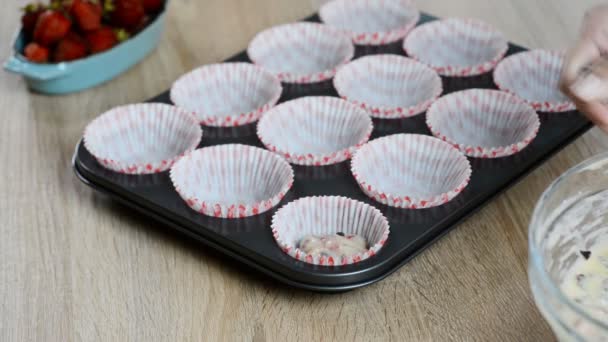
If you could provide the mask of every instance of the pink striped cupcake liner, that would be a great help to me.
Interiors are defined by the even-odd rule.
[[[385,54],[362,57],[351,62],[340,69],[333,80],[334,86],[341,97],[359,106],[367,111],[370,116],[377,118],[389,119],[410,117],[426,111],[433,101],[437,99],[442,92],[442,81],[438,74],[432,69],[423,64],[412,59],[396,55]]]
[[[266,69],[277,76],[282,82],[291,83],[312,83],[324,81],[332,78],[338,67],[349,61],[354,55],[354,47],[349,36],[338,29],[317,23],[301,22],[276,26],[258,33],[250,43],[247,52],[250,59],[256,64]]]
[[[259,214],[271,209],[279,203],[292,186],[294,178],[294,174],[290,165],[283,159],[277,155],[260,148],[246,145],[234,144],[227,144],[202,148],[194,151],[183,157],[171,168],[170,177],[175,189],[185,202],[194,210],[204,215],[222,218],[242,218]]]
[[[479,158],[495,158],[507,156],[517,153],[529,145],[536,136],[541,125],[537,114],[531,106],[518,98],[508,93],[496,90],[482,89],[470,89],[446,95],[435,102],[427,112],[427,125],[435,136],[453,145],[468,156]]]
[[[359,186],[367,196],[385,205],[399,208],[418,209],[434,207],[447,203],[455,197],[468,185],[471,174],[471,168],[468,160],[463,154],[451,145],[436,138],[424,135],[414,134],[395,134],[373,140],[360,148],[353,157],[351,170]]]
[[[87,125],[84,134],[84,144],[86,148],[97,160],[102,166],[113,171],[126,174],[149,174],[162,172],[168,170],[178,158],[196,148],[202,138],[202,132],[201,128],[193,115],[186,111],[173,106],[159,103],[145,103],[116,107],[102,114]]]
[[[575,109],[575,105],[559,90],[559,83],[560,75],[564,59],[564,54],[556,51],[542,50],[533,50],[516,54],[506,58],[498,65],[493,74],[495,83],[500,89],[516,95],[528,103],[537,111],[552,112],[557,112],[570,111]]]
[[[245,125],[259,120],[263,113],[275,105],[281,95],[282,89],[280,82],[275,76],[259,67],[249,63],[220,63],[200,67],[180,77],[173,85],[170,92],[171,99],[174,104],[191,112],[195,113],[201,124],[209,126],[231,127]]]
[[[508,47],[508,43],[502,34],[486,23],[475,19],[450,18],[450,19],[439,20],[418,26],[406,38],[403,45],[404,49],[409,56],[428,65],[444,76],[474,76],[491,71],[506,54]]]
[[[410,0],[335,0],[327,3],[320,8],[319,15],[322,21],[328,25],[345,31],[351,36],[354,43],[360,45],[382,45],[394,42],[404,38],[416,25],[420,17],[419,12]]]
[[[267,149],[277,153],[293,164],[315,166],[328,165],[338,163],[350,158],[359,146],[367,142],[371,134],[373,127],[371,118],[362,110],[356,106],[344,100],[334,97],[322,97],[303,97],[280,104],[265,114],[258,124],[258,136]]]
[[[337,196],[320,196],[318,197],[304,197],[289,203],[280,209],[274,214],[271,225],[273,236],[281,249],[290,256],[298,260],[311,264],[327,266],[336,266],[356,263],[367,259],[377,254],[387,241],[389,234],[389,223],[379,210],[370,205],[349,198]],[[299,244],[302,238],[308,235],[333,235],[341,232],[346,235],[359,235],[366,240],[369,248],[364,252],[342,257],[339,261],[330,256],[314,254],[308,254],[299,248]]]

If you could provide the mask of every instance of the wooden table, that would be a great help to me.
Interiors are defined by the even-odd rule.
[[[116,105],[141,101],[166,90],[178,76],[201,64],[217,62],[243,49],[256,31],[311,14],[311,1],[302,0],[171,0],[167,28],[157,52],[115,81],[91,90],[67,96],[49,97],[29,93],[20,77],[0,72],[0,107],[3,113],[0,128],[0,319],[0,341],[48,341],[95,340],[124,341],[233,340],[239,341],[380,340],[544,341],[554,339],[549,328],[536,309],[527,282],[527,226],[535,202],[547,185],[567,168],[608,148],[608,138],[595,128],[390,277],[375,285],[339,295],[316,294],[290,289],[238,267],[212,252],[171,234],[160,224],[147,220],[97,194],[79,182],[71,171],[70,158],[86,124],[100,113]],[[532,47],[564,48],[574,39],[584,10],[599,1],[543,0],[419,0],[420,9],[441,16],[469,16],[482,18],[502,30],[510,40]],[[7,56],[18,21],[16,1],[10,1],[0,13],[0,49]]]

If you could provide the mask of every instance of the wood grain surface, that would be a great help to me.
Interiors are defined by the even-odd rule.
[[[595,128],[390,277],[374,285],[344,294],[322,295],[291,289],[256,275],[195,244],[170,234],[163,226],[138,215],[97,194],[79,182],[71,171],[70,158],[86,124],[100,113],[116,105],[141,101],[166,90],[177,77],[200,64],[217,62],[243,49],[256,32],[276,24],[293,21],[311,14],[313,5],[307,0],[171,0],[166,30],[158,50],[143,62],[110,83],[70,96],[50,97],[29,93],[22,78],[0,71],[0,281],[0,341],[213,341],[217,340],[238,341],[384,340],[403,341],[545,341],[555,339],[533,303],[527,280],[527,225],[535,202],[548,184],[566,169],[608,147],[608,138]],[[564,48],[574,40],[584,11],[598,1],[584,0],[418,0],[419,9],[441,16],[469,16],[482,18],[502,30],[509,39],[529,47]],[[25,1],[6,0],[0,13],[0,50],[7,57],[19,19],[16,11]]]

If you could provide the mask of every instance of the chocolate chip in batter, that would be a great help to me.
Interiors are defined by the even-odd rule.
[[[587,260],[589,259],[591,255],[591,251],[580,251],[581,255]]]
[[[585,288],[585,283],[587,282],[587,278],[585,274],[577,274],[576,277],[576,284],[581,288]]]

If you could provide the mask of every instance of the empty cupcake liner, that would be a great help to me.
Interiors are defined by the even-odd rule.
[[[334,97],[304,97],[282,103],[265,114],[258,124],[258,137],[269,150],[278,153],[293,164],[318,166],[338,163],[350,158],[359,146],[368,141],[373,128],[372,121],[366,113],[356,106],[344,100]]]
[[[159,103],[145,103],[128,105],[114,108],[102,114],[87,125],[84,134],[84,144],[86,148],[97,160],[105,168],[121,173],[130,174],[148,174],[161,172],[170,168],[176,160],[184,154],[195,149],[201,140],[202,131],[194,116],[188,112],[173,106]]]
[[[277,155],[260,148],[246,145],[234,144],[227,144],[202,148],[194,151],[183,157],[171,168],[170,175],[171,180],[177,192],[192,209],[204,215],[223,218],[241,218],[260,214],[272,208],[278,204],[293,184],[294,174],[290,165]]]
[[[354,47],[349,36],[340,30],[317,23],[301,22],[276,26],[261,32],[256,35],[249,45],[247,52],[250,59],[256,64],[261,66],[274,74],[282,81],[288,83],[312,83],[324,81],[333,77],[338,67],[350,60],[354,54]]]
[[[433,207],[447,203],[460,193],[469,183],[471,168],[467,158],[459,151],[451,145],[436,138],[424,135],[414,134],[396,134],[373,140],[360,148],[353,158],[351,167],[353,175],[363,192],[371,198],[383,204],[397,208],[419,209]]]
[[[475,19],[450,18],[421,25],[411,31],[405,40],[403,47],[408,55],[432,67],[441,75],[448,76],[472,76],[481,74],[491,71],[507,52],[508,44],[503,35],[488,24]]]
[[[480,158],[494,158],[508,156],[516,153],[528,146],[538,133],[540,122],[537,114],[532,107],[513,95],[501,91],[485,89],[470,89],[446,95],[435,102],[427,112],[427,125],[435,136],[453,145],[468,156]]]
[[[286,205],[277,211],[272,218],[272,233],[279,247],[287,254],[296,259],[307,263],[326,266],[336,266],[356,263],[369,258],[378,253],[388,239],[389,233],[389,223],[379,210],[365,203],[344,197],[336,196],[321,196],[319,197],[307,197],[301,198]],[[368,247],[367,251],[336,260],[331,256],[327,256],[315,254],[308,254],[299,248],[299,242],[305,235],[332,235],[337,233],[343,233],[347,235],[360,235],[367,241]]]
[[[170,94],[172,102],[178,106],[194,113],[202,124],[209,126],[218,126],[225,127],[245,125],[257,121],[263,114],[267,110],[276,104],[282,92],[280,81],[272,74],[255,65],[248,63],[219,63],[200,67],[182,76],[173,84]]]
[[[438,74],[432,69],[423,64],[412,59],[396,55],[385,54],[387,55],[375,55],[359,58],[343,66],[337,73],[333,81],[334,86],[341,97],[356,104],[367,111],[372,117],[388,119],[409,117],[426,111],[433,101],[439,97],[442,91],[442,81]]]
[[[360,45],[381,45],[391,43],[402,39],[414,28],[420,17],[419,12],[410,0],[335,0],[325,4],[320,8],[319,15],[322,21],[328,25],[345,31],[351,36],[354,43]]]
[[[494,81],[500,89],[516,95],[531,105],[535,110],[549,112],[560,112],[574,110],[575,106],[559,89],[559,82],[561,70],[564,60],[564,54],[556,51],[542,50],[533,50],[530,51],[518,53],[504,59],[497,67],[494,72]]]

